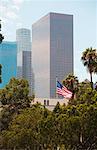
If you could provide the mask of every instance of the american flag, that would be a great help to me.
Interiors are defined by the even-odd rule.
[[[72,92],[70,91],[58,81],[57,82],[57,88],[56,93],[63,96],[65,98],[70,99],[72,96]]]

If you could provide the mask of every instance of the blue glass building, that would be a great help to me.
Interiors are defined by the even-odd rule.
[[[0,63],[2,66],[2,83],[0,83],[0,88],[4,88],[5,86],[9,81],[12,77],[16,77],[17,59],[17,47],[16,42],[2,42],[4,43],[0,44]]]

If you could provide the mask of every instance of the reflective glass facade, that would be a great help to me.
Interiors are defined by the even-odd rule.
[[[2,42],[4,43],[0,44],[0,64],[2,64],[2,83],[0,83],[0,88],[3,88],[9,81],[12,77],[16,77],[17,63],[17,47],[15,42]]]
[[[31,44],[31,34],[29,29],[21,28],[22,29],[18,29],[16,32],[17,49],[17,77],[20,78],[26,78],[24,79],[28,80],[29,86],[29,95],[32,95],[32,93],[34,90],[34,78],[32,66],[32,59]]]
[[[34,24],[32,26],[32,58],[35,76],[35,96],[38,97],[49,97],[50,93],[50,81],[49,83],[50,79],[50,18],[48,15],[44,17],[40,20]]]
[[[73,17],[72,15],[68,15],[55,13],[49,13],[49,14],[45,16],[38,21],[34,24],[32,26],[32,48],[33,54],[32,52],[33,57],[33,61],[35,74],[35,79],[36,83],[35,85],[36,91],[35,89],[36,97],[46,97],[55,98],[56,96],[56,76],[60,82],[70,73],[73,73]]]
[[[22,58],[23,60],[23,56],[22,52],[25,51],[31,51],[31,37],[30,30],[29,29],[21,28],[16,31],[16,35],[17,49],[17,66],[22,66],[23,65],[23,61]]]

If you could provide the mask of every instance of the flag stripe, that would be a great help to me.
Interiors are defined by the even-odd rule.
[[[67,89],[67,88],[63,86],[64,91],[68,93],[68,94],[72,94],[72,92]]]
[[[65,98],[69,98],[69,100],[72,96],[72,92],[70,91],[58,81],[57,82],[57,89],[56,93],[63,96]]]
[[[71,98],[73,96],[71,95],[66,94],[59,92],[56,93],[60,95],[61,95],[65,98]]]
[[[57,93],[60,93],[64,95],[72,95],[65,92],[60,89],[57,89]]]

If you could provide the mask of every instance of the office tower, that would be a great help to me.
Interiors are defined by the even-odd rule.
[[[4,43],[0,44],[0,63],[2,66],[2,83],[0,83],[0,88],[4,88],[7,83],[8,85],[9,80],[13,77],[16,77],[17,63],[17,47],[15,42],[2,42]]]
[[[34,93],[34,75],[31,60],[32,62],[32,57],[31,53],[32,55],[31,51],[23,51],[22,55],[23,53],[23,63],[22,67],[23,65],[22,70],[22,77],[27,79],[29,84],[30,89],[30,93],[29,94],[31,95],[33,91]]]
[[[26,78],[24,79],[28,80],[29,86],[29,95],[32,95],[33,90],[32,92],[33,88],[34,89],[33,85],[34,87],[32,72],[32,63],[31,48],[31,38],[30,31],[29,29],[21,28],[22,29],[18,29],[16,32],[17,49],[17,70],[18,68],[17,73],[17,77],[20,78]]]
[[[48,14],[32,25],[32,41],[33,61],[35,77],[35,89],[36,97],[46,97],[55,98],[56,96],[56,77],[61,82],[69,73],[73,73],[73,16],[71,15],[54,13],[50,13]]]
[[[17,77],[20,78],[22,77],[22,66],[17,66]]]

